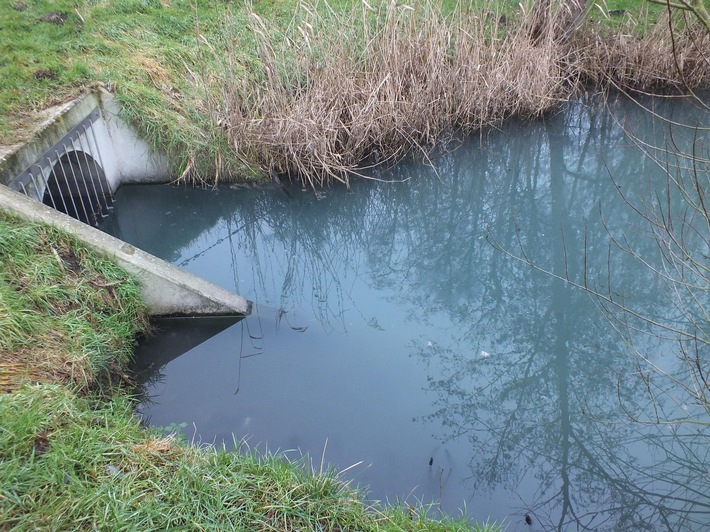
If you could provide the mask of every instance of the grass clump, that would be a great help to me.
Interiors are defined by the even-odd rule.
[[[133,403],[124,384],[134,336],[146,329],[144,309],[137,284],[109,261],[83,247],[71,237],[55,229],[0,214],[0,517],[2,530],[53,529],[152,530],[156,529],[237,530],[471,530],[466,519],[437,521],[427,517],[427,508],[385,508],[369,505],[333,471],[315,471],[305,459],[295,463],[281,457],[229,452],[223,449],[193,447],[161,432],[145,428],[133,413]],[[479,527],[474,530],[498,530],[492,527]]]
[[[380,509],[367,506],[332,473],[316,474],[302,464],[295,464],[276,457],[260,457],[217,450],[189,447],[171,438],[149,433],[131,413],[131,403],[124,396],[96,404],[90,397],[80,398],[64,387],[53,385],[28,386],[2,399],[0,443],[0,503],[5,527],[21,530],[40,528],[63,529],[144,530],[168,529],[215,530],[471,530],[464,521],[437,522],[401,509]],[[492,526],[476,530],[496,530]]]
[[[39,382],[69,382],[81,392],[85,392],[124,374],[132,352],[134,337],[146,328],[145,310],[138,285],[113,263],[97,256],[68,235],[50,227],[23,223],[0,212],[0,341],[0,391],[9,392],[24,383]]]

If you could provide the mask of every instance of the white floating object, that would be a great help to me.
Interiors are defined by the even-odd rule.
[[[430,341],[427,342],[427,347],[432,347],[433,345],[434,344]]]
[[[490,353],[484,350],[481,351],[481,355],[483,358],[487,358],[490,357]]]

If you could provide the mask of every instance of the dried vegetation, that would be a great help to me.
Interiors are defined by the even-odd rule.
[[[602,87],[610,83],[622,89],[637,89],[645,92],[676,90],[685,94],[690,90],[707,89],[710,85],[710,35],[699,25],[681,18],[681,13],[672,18],[682,20],[683,30],[678,30],[679,21],[670,19],[666,13],[659,22],[641,37],[635,36],[630,32],[618,31],[603,38],[589,31],[578,35],[575,68],[583,73],[585,82]]]
[[[351,176],[367,174],[372,165],[394,163],[413,151],[427,156],[433,147],[488,126],[495,126],[511,115],[535,117],[554,109],[584,87],[615,84],[646,89],[686,84],[707,87],[709,42],[691,29],[672,41],[667,18],[643,37],[634,36],[633,27],[623,25],[612,34],[604,34],[600,26],[587,23],[574,2],[551,2],[544,11],[522,9],[518,20],[481,9],[457,9],[447,14],[429,2],[406,5],[390,3],[376,10],[364,2],[345,15],[333,12],[325,2],[302,3],[285,33],[272,32],[257,14],[252,13],[248,19],[255,43],[254,60],[249,66],[236,60],[241,55],[234,49],[212,54],[218,70],[208,73],[204,86],[213,123],[226,129],[233,149],[242,161],[277,180],[280,175],[299,180],[305,186],[321,186],[335,180],[347,184]],[[680,75],[672,50],[682,49]]]

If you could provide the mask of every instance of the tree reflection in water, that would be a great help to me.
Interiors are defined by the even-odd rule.
[[[671,386],[653,402],[649,400],[650,369],[637,360],[588,295],[499,251],[514,250],[560,277],[583,281],[661,319],[673,319],[677,311],[663,296],[650,269],[611,249],[609,234],[631,238],[642,257],[655,257],[654,244],[614,187],[610,174],[628,197],[643,193],[660,169],[631,145],[609,112],[581,104],[538,123],[510,125],[468,145],[435,161],[436,171],[421,165],[403,165],[379,177],[406,183],[360,182],[351,193],[336,189],[317,194],[292,190],[292,197],[270,190],[196,191],[191,200],[194,212],[211,211],[209,229],[164,234],[159,247],[170,259],[189,268],[216,247],[229,248],[229,266],[211,266],[199,273],[255,301],[272,306],[278,320],[297,314],[311,316],[293,327],[313,323],[324,331],[346,333],[353,319],[381,331],[383,317],[371,298],[362,297],[355,286],[363,282],[406,314],[408,359],[426,368],[430,410],[417,417],[445,445],[465,442],[465,471],[432,457],[433,493],[447,510],[462,503],[452,499],[466,492],[474,515],[479,494],[501,491],[519,498],[520,523],[527,512],[542,529],[618,530],[703,529],[710,526],[710,448],[705,424],[632,424],[627,413],[642,421],[661,408],[666,420],[689,419],[706,422],[703,411]],[[675,344],[658,336],[638,334],[632,340],[650,359],[671,373],[683,371],[673,356]],[[619,102],[611,105],[616,117],[639,126],[649,117],[640,109]],[[117,221],[124,233],[137,234],[141,219],[133,213]],[[176,225],[185,213],[174,213]]]

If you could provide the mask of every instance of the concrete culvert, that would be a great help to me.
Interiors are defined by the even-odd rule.
[[[109,185],[103,170],[91,155],[82,151],[71,151],[61,156],[59,160],[53,165],[43,198],[43,203],[86,223],[96,225],[101,218],[106,216],[112,206],[112,198]]]

